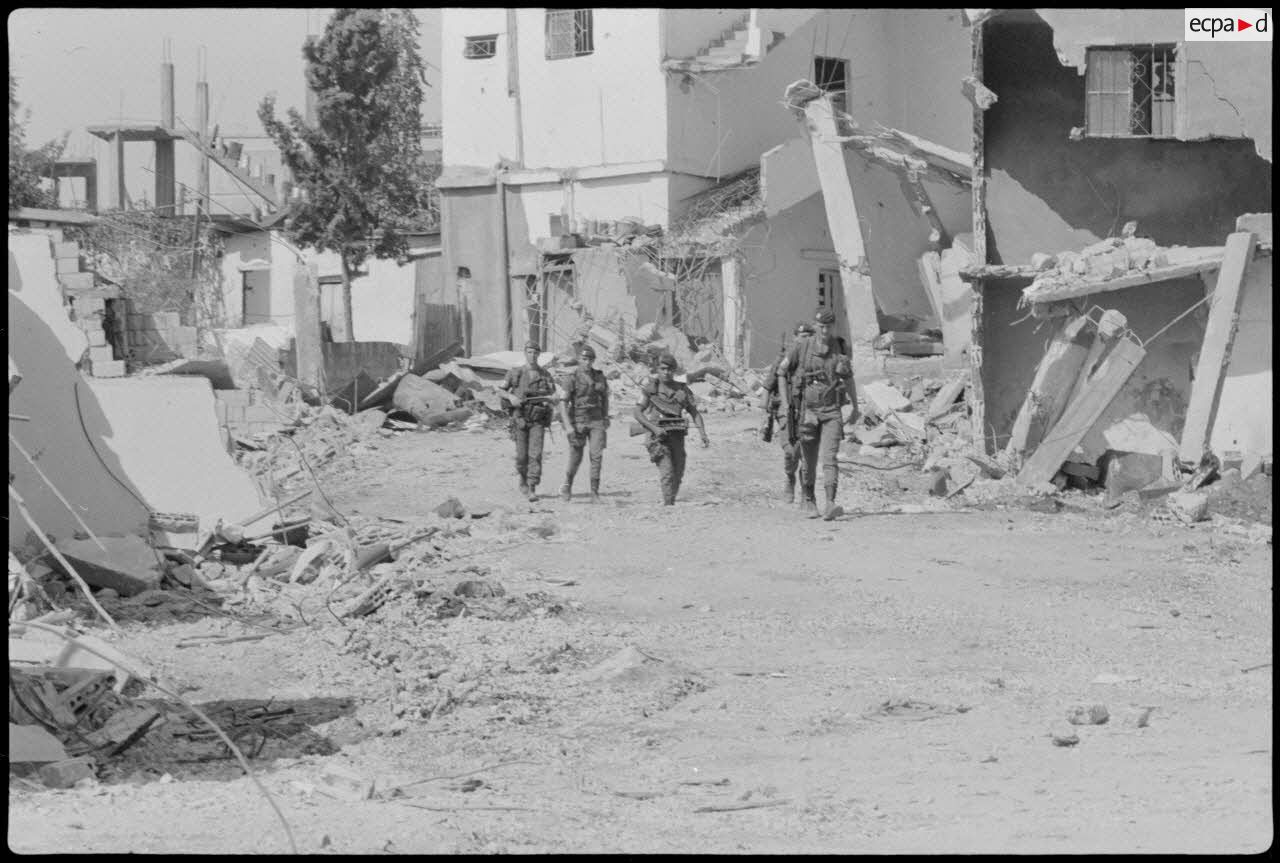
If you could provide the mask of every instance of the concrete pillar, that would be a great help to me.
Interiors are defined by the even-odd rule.
[[[314,259],[306,264],[299,262],[294,267],[294,313],[295,345],[298,378],[304,385],[322,389],[323,361],[321,330],[321,295],[317,263]]]
[[[196,85],[196,118],[198,125],[198,132],[202,141],[211,146],[213,142],[206,140],[209,133],[209,116],[208,83],[200,80]],[[210,173],[209,160],[207,156],[202,155],[199,160],[197,178],[197,207],[208,210],[209,183]]]
[[[176,173],[174,141],[170,139],[155,141],[155,202],[156,210],[159,215],[174,215]],[[160,124],[166,129],[173,129],[175,124],[174,85],[174,65],[164,61],[161,65],[161,93]]]
[[[830,96],[824,95],[805,105],[806,118],[828,221],[828,227],[838,256],[849,335],[852,342],[871,342],[880,334],[871,280],[867,272],[865,243],[850,180],[843,144],[836,139],[837,132]]]
[[[741,270],[740,262],[736,256],[726,256],[721,258],[721,278],[723,294],[723,349],[725,357],[729,363],[736,366],[742,361],[741,348],[741,324],[743,320]]]
[[[108,143],[109,148],[107,178],[107,198],[106,205],[107,209],[125,209],[127,198],[125,186],[124,143],[122,133],[117,131]]]

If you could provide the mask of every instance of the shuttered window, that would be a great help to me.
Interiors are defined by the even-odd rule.
[[[1168,138],[1176,135],[1176,45],[1148,45],[1087,49],[1085,131],[1090,137],[1145,137]]]
[[[546,13],[546,59],[550,60],[570,58],[592,54],[594,49],[593,38],[593,9],[548,9]]]

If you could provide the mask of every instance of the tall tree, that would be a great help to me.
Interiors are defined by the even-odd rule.
[[[257,112],[266,132],[273,138],[303,195],[284,222],[289,235],[300,244],[337,252],[341,258],[345,325],[339,338],[351,340],[351,276],[369,256],[405,261],[408,250],[406,231],[431,226],[431,176],[421,146],[421,109],[425,80],[418,45],[418,19],[407,9],[338,9],[330,19],[322,36],[309,38],[303,48],[307,81],[316,99],[315,125],[308,125],[295,108],[288,111],[287,122],[276,118],[273,96],[264,98]]]
[[[53,166],[65,148],[66,137],[59,141],[51,141],[36,150],[28,150],[26,146],[25,129],[30,112],[25,112],[20,117],[20,105],[17,95],[17,82],[10,66],[9,75],[9,208],[28,207],[56,208],[58,203],[56,189],[51,193],[42,186],[42,179],[51,175]]]

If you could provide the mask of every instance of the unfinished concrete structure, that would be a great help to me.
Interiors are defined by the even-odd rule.
[[[1271,449],[1271,321],[1270,222],[1236,221],[1246,213],[1269,213],[1271,205],[1270,43],[1217,44],[1183,41],[1183,10],[972,10],[974,81],[982,90],[973,98],[974,259],[964,272],[975,288],[972,404],[988,453],[1006,448],[1049,338],[1075,316],[1096,305],[1123,314],[1128,339],[1144,345],[1144,355],[1072,456],[1091,463],[1107,448],[1145,451],[1152,441],[1181,441],[1192,403],[1213,404],[1196,445],[1222,451]],[[1221,354],[1226,382],[1197,368],[1216,301],[1205,293],[1221,289],[1228,235],[1253,229],[1255,240],[1240,256],[1238,326],[1233,349]],[[1088,261],[1109,253],[1097,245],[1109,237],[1122,244],[1145,237],[1155,249],[1139,278],[1126,278],[1124,265],[1114,272],[1094,273]],[[1065,294],[1031,286],[1064,252],[1078,257],[1071,267],[1087,288]],[[1108,431],[1128,423],[1140,425],[1141,431],[1108,440]],[[1199,457],[1183,446],[1183,459]],[[1213,396],[1195,395],[1205,385]]]

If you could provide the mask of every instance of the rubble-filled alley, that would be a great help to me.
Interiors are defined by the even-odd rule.
[[[601,505],[517,497],[505,429],[474,397],[472,417],[432,431],[402,431],[328,408],[299,407],[294,425],[240,449],[240,462],[271,481],[285,507],[261,522],[223,526],[199,564],[175,554],[156,584],[136,592],[94,589],[112,631],[52,567],[28,565],[30,614],[63,627],[145,677],[112,690],[112,670],[58,670],[58,637],[11,617],[11,663],[11,689],[65,749],[65,761],[11,774],[10,845],[19,851],[243,851],[370,852],[865,850],[1080,850],[1078,823],[1089,822],[1090,848],[1253,850],[1268,841],[1270,738],[1270,476],[1212,481],[1213,515],[1191,524],[1131,491],[1109,509],[1106,488],[1025,491],[988,463],[950,455],[960,392],[940,379],[867,381],[860,443],[846,443],[841,455],[850,511],[833,523],[806,520],[777,498],[777,447],[760,442],[751,382],[702,388],[712,447],[695,453],[679,507],[660,507],[654,472],[636,439],[610,438]],[[247,759],[253,780],[186,701],[219,726]],[[549,476],[563,469],[566,447],[556,436],[546,459]],[[619,384],[642,365],[607,363]]]

